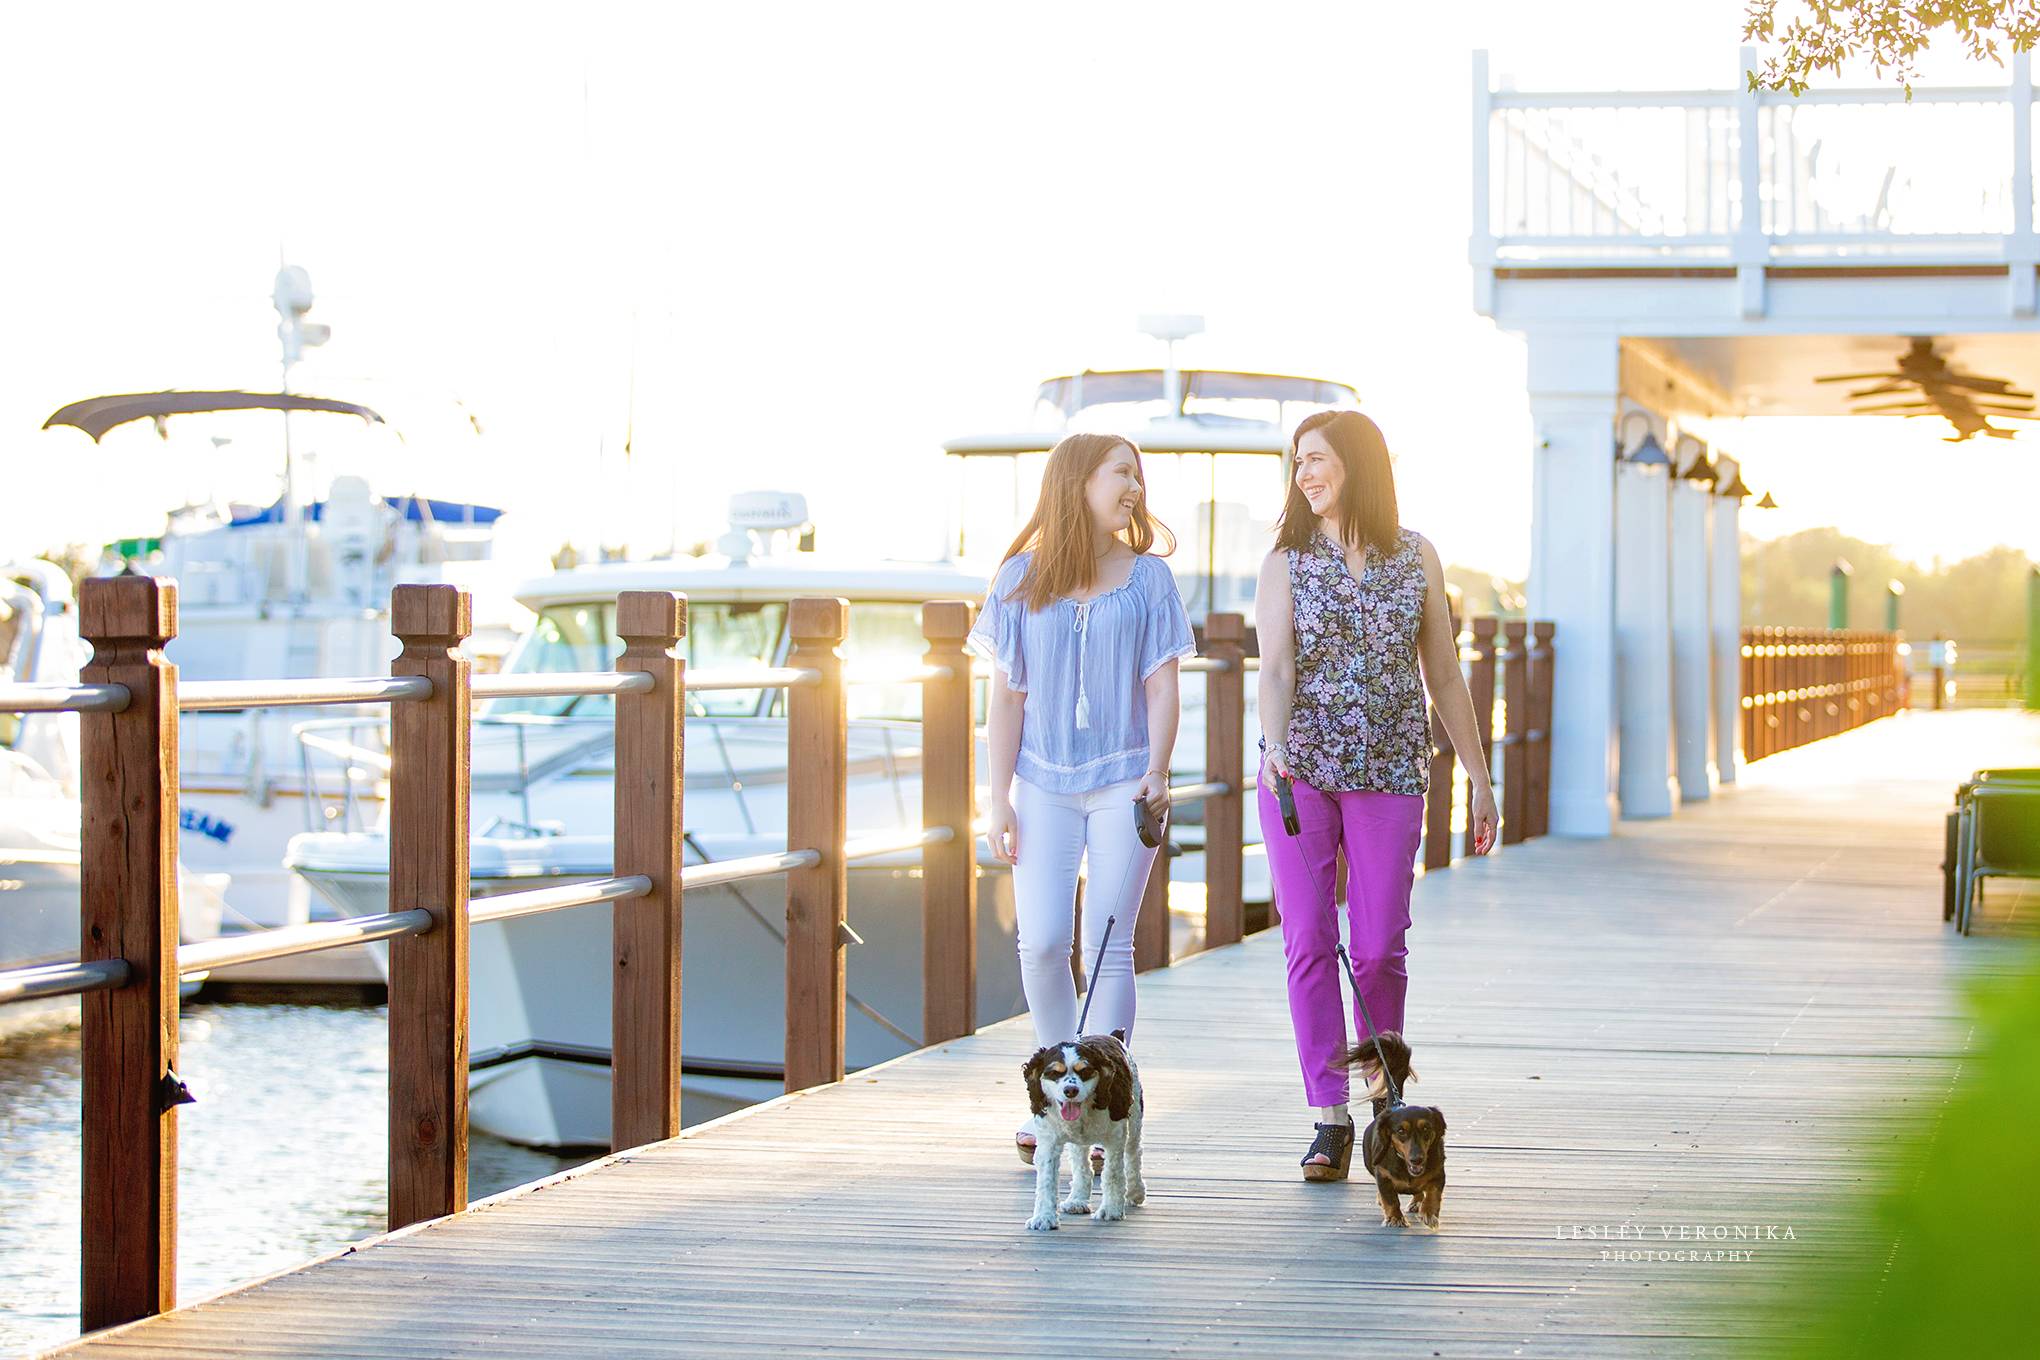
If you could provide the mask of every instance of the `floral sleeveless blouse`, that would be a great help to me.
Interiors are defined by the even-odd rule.
[[[1356,583],[1347,567],[1341,547],[1320,531],[1305,549],[1288,551],[1296,656],[1295,693],[1287,745],[1294,774],[1323,791],[1371,791],[1422,796],[1426,792],[1432,744],[1427,702],[1415,648],[1427,593],[1419,535],[1402,528],[1395,553],[1384,558],[1371,550]]]

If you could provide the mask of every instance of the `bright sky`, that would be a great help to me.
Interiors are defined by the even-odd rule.
[[[1519,344],[1472,314],[1468,263],[1469,50],[1481,45],[1525,87],[1727,87],[1736,78],[1740,4],[1513,3],[1443,7],[1334,4],[448,5],[42,6],[9,10],[0,57],[10,247],[0,259],[0,435],[12,477],[0,504],[0,554],[156,531],[167,507],[211,494],[268,501],[279,464],[275,417],[183,418],[161,443],[144,423],[94,446],[76,431],[38,428],[65,401],[116,390],[273,385],[278,355],[268,291],[281,254],[310,271],[333,342],[296,369],[296,388],[375,404],[404,432],[403,444],[332,418],[296,424],[321,476],[360,470],[385,489],[501,503],[518,513],[527,547],[626,540],[641,551],[713,537],[731,491],[766,486],[805,491],[829,546],[933,554],[946,494],[939,440],[1017,423],[1039,378],[1080,367],[1154,363],[1139,312],[1199,311],[1209,332],[1179,350],[1183,362],[1295,371],[1352,381],[1396,448],[1405,516],[1455,561],[1515,574],[1528,564],[1529,433]],[[1752,485],[1773,486],[1792,514],[1878,538],[1897,532],[1835,511],[1747,450]],[[1908,513],[1911,542],[1955,556],[1989,545],[1952,509],[1939,520]]]

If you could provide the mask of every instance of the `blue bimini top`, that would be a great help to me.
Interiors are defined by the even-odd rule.
[[[1169,661],[1196,654],[1193,632],[1173,576],[1160,560],[1144,553],[1136,557],[1127,584],[1083,603],[1064,598],[1037,612],[1013,599],[1032,554],[1021,553],[1007,560],[997,573],[970,636],[970,645],[1004,672],[1009,687],[1026,695],[1016,773],[1039,788],[1056,793],[1085,792],[1141,776],[1150,767],[1144,682]]]

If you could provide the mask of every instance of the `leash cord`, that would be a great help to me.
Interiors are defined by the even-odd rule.
[[[1099,970],[1102,966],[1102,959],[1116,921],[1116,915],[1108,915],[1105,927],[1091,973],[1086,980],[1085,999],[1080,1018],[1077,1032],[1080,1039],[1083,1035],[1092,999],[1095,993]]]

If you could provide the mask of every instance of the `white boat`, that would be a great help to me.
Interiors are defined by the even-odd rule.
[[[924,651],[919,606],[930,599],[982,597],[986,579],[944,563],[853,562],[808,552],[768,550],[806,521],[800,497],[738,497],[739,528],[713,557],[584,566],[529,583],[518,594],[538,619],[505,668],[522,672],[608,669],[621,648],[613,633],[614,600],[625,589],[683,590],[690,601],[686,654],[691,667],[784,663],[787,601],[802,596],[841,596],[851,603],[844,657],[851,673],[916,664]],[[476,926],[470,950],[470,1119],[477,1130],[539,1146],[600,1146],[608,1143],[611,937],[607,905]],[[612,865],[613,717],[606,697],[494,700],[476,715],[470,889],[477,896],[609,874]],[[686,894],[682,1041],[684,1121],[696,1123],[780,1092],[784,1038],[784,879],[771,877]],[[686,858],[691,864],[783,849],[786,835],[783,691],[711,691],[690,695],[686,739]],[[849,865],[849,921],[864,942],[848,951],[846,1061],[854,1070],[917,1048],[921,1013],[921,897],[917,851]],[[919,684],[850,686],[848,833],[855,837],[919,823]],[[388,910],[387,838],[378,832],[308,834],[292,840],[289,864],[339,910],[360,915]],[[978,1021],[1001,1020],[1022,1010],[1009,875],[979,843]]]
[[[1294,424],[1315,411],[1358,407],[1359,393],[1348,384],[1317,378],[1234,370],[1177,368],[1173,343],[1202,331],[1201,317],[1143,317],[1142,330],[1169,346],[1161,367],[1071,373],[1048,378],[1036,390],[1031,418],[1021,429],[957,437],[943,444],[954,465],[957,496],[946,550],[989,573],[1036,500],[1048,452],[1066,434],[1086,430],[1124,435],[1140,446],[1149,507],[1179,538],[1178,550],[1167,559],[1201,639],[1203,620],[1213,612],[1245,614],[1252,656],[1252,616],[1256,579],[1287,489],[1285,458]],[[1170,834],[1184,852],[1170,862],[1176,910],[1196,910],[1204,885],[1202,807],[1191,803],[1176,809]],[[1201,781],[1205,756],[1205,686],[1197,675],[1184,676],[1182,718],[1171,777],[1180,783]],[[1270,901],[1270,880],[1255,798],[1249,792],[1243,814],[1242,896],[1250,904]],[[1257,685],[1250,674],[1245,687],[1244,768],[1251,780],[1260,763]]]
[[[0,714],[0,970],[75,960],[79,953],[81,808],[78,797],[78,717],[74,714]],[[91,650],[78,636],[76,610],[69,580],[60,568],[43,561],[0,566],[0,682],[75,685]],[[180,873],[180,934],[187,942],[211,938],[219,932],[222,883]],[[79,1008],[76,997],[11,1002],[0,1006],[0,1037],[74,1023]]]
[[[177,581],[180,629],[166,651],[184,681],[330,678],[383,674],[394,651],[386,613],[393,586],[400,583],[456,583],[471,590],[479,642],[508,639],[518,615],[494,551],[500,510],[417,495],[378,495],[358,476],[337,475],[321,490],[292,448],[291,415],[357,419],[372,429],[386,422],[363,404],[285,391],[274,393],[169,391],[88,398],[59,409],[47,423],[79,428],[96,442],[119,425],[146,419],[163,431],[170,417],[253,411],[277,413],[282,477],[278,499],[268,506],[196,505],[172,512],[162,533],[113,546],[104,570],[137,569]],[[316,899],[282,864],[290,836],[309,830],[375,824],[380,793],[374,780],[339,783],[330,769],[323,780],[295,735],[306,714],[275,708],[185,713],[180,724],[181,827],[187,861],[196,872],[228,874],[228,924],[240,929],[298,924],[312,918]],[[286,265],[277,275],[274,295],[286,377],[305,347],[327,343],[329,328],[305,321],[314,299],[306,272]],[[383,730],[384,709],[360,706],[321,709],[321,731],[370,739]]]
[[[145,568],[179,585],[179,632],[166,651],[184,681],[360,676],[385,673],[394,648],[386,607],[396,583],[453,582],[489,599],[492,539],[500,512],[490,507],[410,496],[378,498],[361,479],[343,476],[293,525],[282,504],[227,512],[191,508],[173,515]],[[182,828],[187,861],[195,870],[229,874],[228,907],[233,925],[248,928],[298,924],[319,915],[317,898],[282,863],[292,835],[337,825],[371,828],[378,821],[381,791],[375,779],[346,780],[343,770],[311,760],[296,734],[301,727],[361,742],[380,742],[387,710],[365,706],[321,709],[315,717],[294,709],[189,712],[180,721]]]

